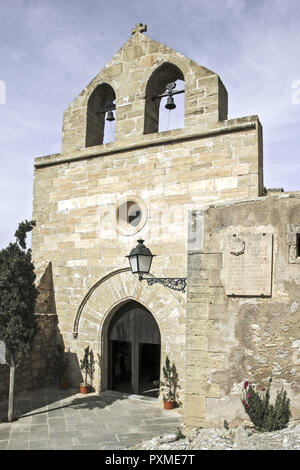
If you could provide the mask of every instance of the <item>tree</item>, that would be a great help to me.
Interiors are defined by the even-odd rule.
[[[35,225],[35,221],[26,221],[19,224],[17,231],[15,233],[16,242],[9,244],[7,248],[0,250],[0,339],[5,343],[6,355],[6,362],[10,369],[9,399],[8,412],[8,421],[13,421],[14,417],[14,394],[15,370],[25,357],[29,355],[32,349],[34,337],[37,330],[36,319],[34,315],[34,306],[38,295],[38,291],[34,283],[35,279],[34,267],[31,258],[31,250],[26,248],[26,233],[31,231]]]

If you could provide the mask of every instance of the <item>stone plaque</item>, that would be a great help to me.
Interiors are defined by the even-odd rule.
[[[1,339],[0,341],[0,364],[6,364],[6,357],[5,344]]]
[[[272,284],[272,267],[273,235],[269,233],[253,234],[247,233],[245,234],[233,234],[227,237],[224,254],[224,279],[226,295],[247,296],[270,296]]]

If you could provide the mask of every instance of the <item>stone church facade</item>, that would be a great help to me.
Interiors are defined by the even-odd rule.
[[[167,355],[176,366],[179,378],[180,397],[186,425],[223,425],[224,418],[233,425],[247,419],[240,402],[240,389],[245,379],[261,386],[272,375],[275,390],[283,384],[290,398],[293,417],[300,418],[299,386],[300,344],[299,335],[300,285],[300,211],[299,194],[265,191],[263,181],[262,128],[257,115],[227,120],[227,92],[219,76],[168,47],[149,38],[138,24],[131,37],[65,111],[63,119],[62,153],[35,158],[33,218],[37,221],[32,240],[33,257],[38,277],[40,294],[36,309],[38,314],[57,314],[59,334],[70,357],[69,380],[75,386],[81,381],[79,363],[85,347],[90,346],[97,361],[93,383],[96,391],[111,389],[146,395],[151,383],[158,379]],[[161,278],[187,278],[187,292],[176,291],[159,284],[149,285],[132,274],[126,257],[139,239],[155,254],[151,269],[151,275]],[[184,81],[184,127],[159,133],[159,110],[161,98],[168,84],[179,80]],[[115,114],[115,142],[104,143],[107,110]]]

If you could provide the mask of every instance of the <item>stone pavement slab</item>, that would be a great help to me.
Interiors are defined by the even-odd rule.
[[[7,408],[4,402],[0,402],[0,450],[10,449],[15,450],[111,450],[125,449],[152,438],[168,432],[176,432],[183,421],[181,409],[164,410],[161,402],[157,399],[119,393],[110,391],[99,394],[93,393],[86,395],[79,394],[77,389],[61,390],[55,386],[30,392],[25,392],[16,396],[16,415],[19,419],[11,423],[7,423]]]

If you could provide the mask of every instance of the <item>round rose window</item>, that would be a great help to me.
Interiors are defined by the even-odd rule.
[[[147,212],[146,207],[143,201],[129,198],[122,201],[124,202],[119,202],[116,211],[117,231],[124,235],[132,235],[138,232],[144,225],[146,220],[146,216]]]

